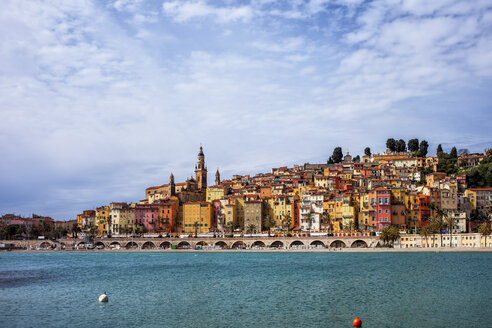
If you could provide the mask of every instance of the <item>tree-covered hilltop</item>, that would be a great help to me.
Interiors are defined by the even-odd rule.
[[[473,187],[492,187],[492,157],[490,157],[485,159],[477,166],[471,168],[467,170],[466,174],[467,180],[467,185]]]

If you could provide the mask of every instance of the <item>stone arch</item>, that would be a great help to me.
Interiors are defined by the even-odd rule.
[[[351,248],[367,248],[368,246],[368,245],[365,241],[361,240],[357,240],[352,243]]]
[[[228,247],[226,243],[223,241],[219,241],[214,244],[216,245],[214,246],[219,247],[223,249]]]
[[[196,243],[196,247],[199,247],[208,246],[208,243],[204,241],[200,241]]]
[[[106,247],[104,243],[100,241],[98,241],[94,244],[96,248],[100,249],[104,249]]]
[[[284,243],[281,241],[277,241],[279,240],[272,242],[270,246],[270,248],[282,248],[284,247]]]
[[[316,240],[312,242],[311,241],[310,246],[317,248],[325,248],[326,246],[323,242],[319,240]]]
[[[231,248],[234,249],[236,249],[246,247],[245,243],[242,241],[237,241],[233,243]]]
[[[130,241],[132,242],[128,242],[125,247],[127,249],[136,249],[138,248],[138,244],[136,242]]]
[[[290,245],[290,247],[296,246],[295,247],[305,246],[303,242],[299,240],[295,240],[297,241],[293,241]]]
[[[266,247],[265,243],[263,241],[259,240],[254,242],[253,242],[251,246],[253,248],[257,247],[262,248]]]
[[[181,241],[177,246],[178,249],[190,249],[191,247],[190,243],[189,243],[186,241]]]
[[[39,246],[39,248],[43,249],[47,249],[51,248],[51,243],[50,243],[46,241],[44,242],[42,242]]]
[[[337,240],[333,241],[330,245],[330,247],[341,248],[347,247],[346,246],[346,245],[343,241],[339,240]]]
[[[168,241],[164,241],[166,242],[162,242],[159,247],[165,249],[171,248],[172,244]]]
[[[144,249],[152,249],[156,247],[154,243],[150,241],[148,241],[144,243],[141,248]]]
[[[110,248],[111,246],[114,247],[121,247],[121,244],[118,242],[115,241],[110,243]]]

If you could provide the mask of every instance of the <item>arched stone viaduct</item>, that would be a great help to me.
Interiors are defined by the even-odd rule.
[[[358,247],[376,247],[379,241],[377,237],[330,237],[318,238],[312,237],[294,238],[296,237],[276,238],[270,238],[132,238],[123,238],[97,239],[93,242],[95,247],[103,249],[111,248],[144,249],[154,249],[158,248],[165,249],[175,246],[179,249],[185,248],[208,247],[231,249],[244,248],[295,248],[299,249],[308,248],[349,247],[353,248]],[[76,240],[72,245],[81,247],[85,245],[84,241]]]
[[[94,240],[93,245],[96,249],[167,249],[173,246],[179,249],[202,248],[207,247],[212,248],[235,249],[247,248],[250,249],[289,249],[328,248],[351,248],[374,247],[378,246],[380,240],[376,237],[358,237],[352,236],[350,237],[286,237],[252,238],[248,237],[242,238],[133,238],[98,238]],[[23,248],[30,249],[60,249],[69,247],[82,248],[86,248],[87,245],[85,241],[80,239],[63,239],[56,242],[44,240],[9,241],[7,242]]]

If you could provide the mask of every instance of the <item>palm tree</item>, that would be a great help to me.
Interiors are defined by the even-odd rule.
[[[282,217],[282,224],[285,226],[287,226],[287,230],[289,233],[290,229],[290,226],[292,222],[292,218],[291,218],[290,214],[283,214]]]
[[[77,238],[78,237],[78,233],[82,231],[80,227],[77,223],[74,223],[71,228],[72,236],[73,238]]]
[[[456,224],[456,220],[453,215],[446,215],[445,220],[446,218],[446,222],[445,222],[448,227],[450,234],[450,247],[452,247],[452,239],[453,235],[452,230],[455,224]]]
[[[478,228],[478,231],[481,235],[485,237],[485,247],[487,247],[487,235],[488,237],[491,233],[490,223],[489,222],[485,222],[481,224],[480,224]]]
[[[193,225],[194,235],[195,238],[197,238],[197,233],[199,225],[199,224],[196,220]]]
[[[419,233],[421,237],[425,238],[425,241],[428,249],[429,246],[428,239],[428,235],[429,235],[431,231],[431,227],[428,225],[421,227],[420,233]]]
[[[91,226],[90,230],[89,231],[91,237],[93,240],[96,236],[97,232],[97,228],[95,226]]]
[[[227,232],[228,230],[231,234],[232,236],[234,229],[234,225],[232,221],[230,221],[228,222],[227,223],[225,227]]]
[[[389,233],[388,228],[383,228],[380,232],[379,239],[383,241],[383,245],[386,245],[389,240]]]
[[[312,218],[313,211],[312,208],[310,208],[308,213],[304,214],[304,218],[308,223],[309,237],[311,234],[311,227],[313,219]]]
[[[448,216],[446,212],[439,208],[433,203],[432,202],[429,206],[431,209],[435,211],[435,215],[436,216],[431,219],[433,224],[435,228],[440,234],[440,238],[441,242],[440,245],[442,248],[442,231],[445,226],[445,222],[446,222]]]
[[[268,237],[270,237],[271,229],[271,228],[275,226],[276,224],[275,220],[269,215],[268,214],[265,216],[264,225],[265,227],[268,231]]]
[[[391,245],[393,246],[395,241],[399,239],[400,237],[400,232],[398,228],[394,226],[392,226],[388,228],[388,230],[389,240],[391,241]]]
[[[256,233],[256,225],[252,223],[248,225],[246,231],[247,233],[251,234]]]

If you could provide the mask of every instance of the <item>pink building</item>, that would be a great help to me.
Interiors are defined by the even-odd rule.
[[[391,194],[390,190],[383,188],[378,188],[375,190],[376,196],[376,210],[377,226],[378,230],[391,226]]]
[[[221,214],[221,205],[220,200],[216,200],[212,201],[212,227],[221,228],[223,228],[222,225],[222,221],[219,227],[219,218]]]
[[[155,204],[136,204],[135,207],[135,223],[138,227],[138,225],[143,226],[145,231],[150,233],[155,232],[155,228],[159,223],[159,205]]]

